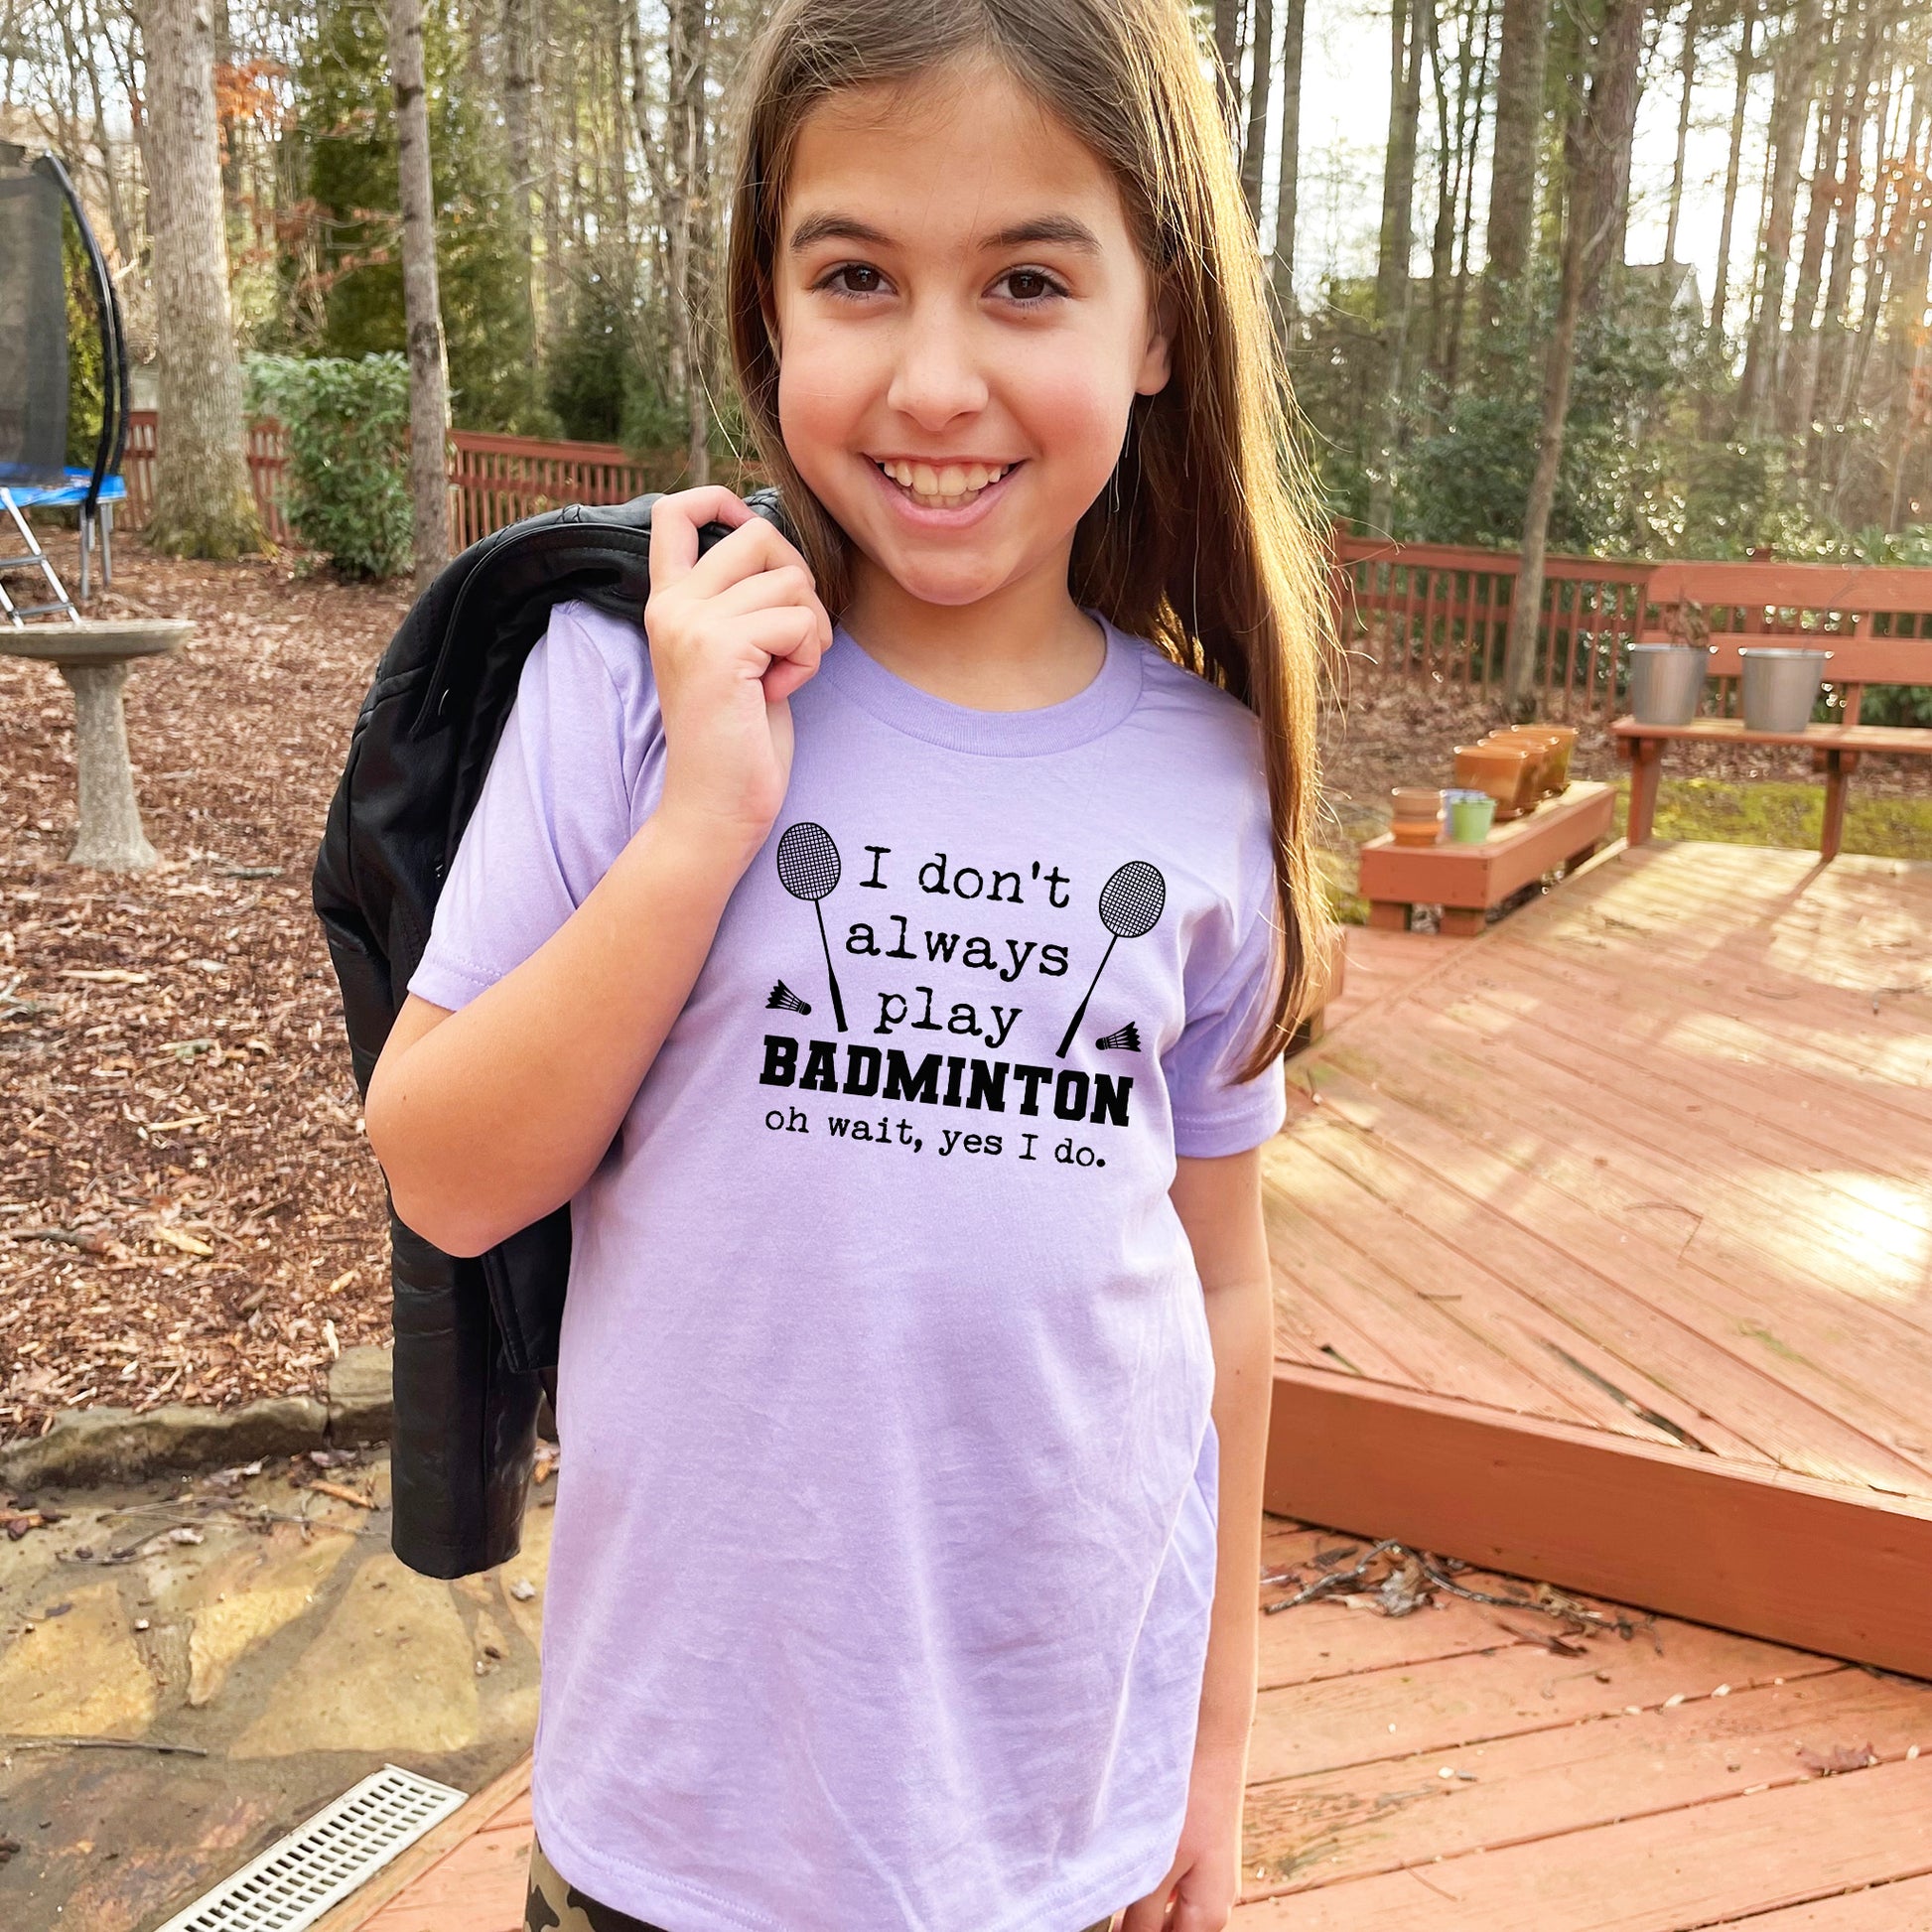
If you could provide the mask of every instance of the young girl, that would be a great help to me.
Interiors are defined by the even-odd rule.
[[[1245,1750],[1253,1707],[1261,1476],[1273,1351],[1257,1149],[1284,1117],[1280,1061],[1324,917],[1311,852],[1318,580],[1286,440],[1256,252],[1211,88],[1179,0],[782,0],[753,59],[725,283],[740,387],[799,546],[717,487],[657,503],[644,632],[579,605],[560,608],[534,654],[368,1098],[367,1125],[402,1220],[448,1251],[473,1255],[568,1199],[575,1233],[557,1403],[566,1446],[548,1585],[529,1926],[678,1932],[1077,1932],[1124,1909],[1124,1932],[1221,1928],[1236,1898]],[[701,560],[700,525],[734,526]]]

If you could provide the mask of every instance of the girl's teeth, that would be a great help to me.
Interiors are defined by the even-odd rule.
[[[880,464],[884,472],[922,502],[947,508],[957,507],[970,500],[982,489],[1003,478],[1010,466],[950,465],[939,467],[901,462]]]

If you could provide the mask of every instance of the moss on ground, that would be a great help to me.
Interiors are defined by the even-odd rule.
[[[1698,840],[1816,850],[1821,839],[1824,791],[1822,782],[1751,781],[1666,777],[1661,782],[1654,829],[1658,838]],[[1843,849],[1849,854],[1932,861],[1932,797],[1861,796],[1855,778],[1848,808]],[[1616,833],[1623,832],[1628,789],[1627,777],[1617,780]]]

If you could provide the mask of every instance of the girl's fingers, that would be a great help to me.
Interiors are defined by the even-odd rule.
[[[735,530],[751,520],[771,527],[730,490],[715,484],[660,496],[652,507],[650,570],[652,588],[661,588],[688,575],[699,559],[699,527],[710,522],[723,522]]]
[[[755,613],[740,621],[739,637],[766,655],[767,664],[759,675],[768,702],[773,702],[801,686],[817,669],[822,650],[813,614],[801,606],[789,605]]]
[[[748,517],[706,553],[685,574],[684,590],[693,596],[709,598],[717,596],[745,578],[761,572],[791,566],[810,572],[802,555],[776,527],[764,518],[748,511]]]
[[[741,580],[710,601],[712,610],[721,616],[738,618],[768,609],[794,607],[812,612],[823,649],[830,646],[832,631],[831,620],[814,592],[808,571],[800,564],[762,571]]]

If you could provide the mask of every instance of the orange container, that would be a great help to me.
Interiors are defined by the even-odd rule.
[[[1472,746],[1458,746],[1453,749],[1455,785],[1484,791],[1497,800],[1497,819],[1509,819],[1521,815],[1536,803],[1535,783],[1540,765],[1527,746],[1483,740]]]
[[[1487,735],[1486,742],[1519,743],[1535,747],[1541,756],[1537,788],[1539,797],[1559,796],[1568,785],[1571,755],[1577,738],[1576,727],[1527,725],[1502,728]]]

